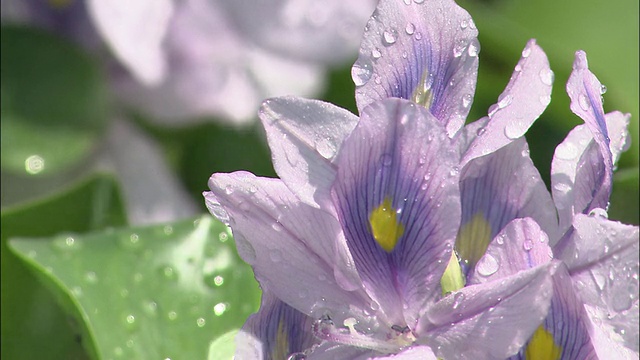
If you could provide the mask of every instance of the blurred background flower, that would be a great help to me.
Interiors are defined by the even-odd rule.
[[[97,231],[116,226],[155,223],[207,212],[201,197],[210,173],[244,169],[261,176],[275,176],[262,131],[255,126],[256,109],[264,97],[289,94],[319,98],[356,112],[350,68],[356,58],[363,27],[376,3],[372,0],[339,1],[285,0],[243,1],[187,0],[124,1],[72,0],[2,0],[0,105],[1,119],[0,131],[2,232],[2,356],[17,358],[82,358],[87,356],[75,339],[79,319],[70,324],[56,301],[5,247],[9,237],[53,236],[59,233]],[[479,1],[459,0],[477,24],[481,49],[478,86],[469,119],[481,118],[503,90],[526,42],[534,37],[547,54],[556,75],[551,104],[527,134],[531,156],[548,187],[552,152],[580,119],[569,111],[569,99],[564,90],[576,49],[587,51],[591,69],[607,87],[605,113],[614,109],[630,113],[631,149],[622,155],[614,179],[609,218],[638,225],[638,95],[639,2],[489,0]]]

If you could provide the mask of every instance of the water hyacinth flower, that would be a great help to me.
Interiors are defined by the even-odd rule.
[[[622,148],[627,123],[619,112],[605,117],[583,54],[579,53],[568,91],[572,97],[587,99],[591,112],[577,112],[588,124],[571,133],[554,158],[554,197],[549,194],[530,158],[524,134],[549,103],[553,78],[546,56],[533,40],[528,43],[508,85],[486,117],[463,127],[475,90],[478,51],[477,32],[469,15],[452,1],[417,2],[382,0],[367,25],[358,60],[352,69],[360,118],[327,103],[289,97],[265,101],[261,112],[279,179],[258,178],[249,173],[213,174],[205,197],[211,212],[233,228],[240,254],[253,268],[265,294],[259,313],[249,319],[237,338],[238,358],[416,358],[580,358],[607,357],[607,346],[618,356],[632,356],[633,344],[626,350],[611,325],[601,328],[603,309],[618,308],[608,320],[624,332],[637,334],[637,325],[629,321],[637,313],[638,229],[588,215],[607,203],[614,163]],[[626,259],[622,269],[606,282],[608,286],[626,288],[623,299],[601,296],[603,287],[586,278],[599,279],[618,259]],[[561,148],[575,141],[576,156],[562,162]]]

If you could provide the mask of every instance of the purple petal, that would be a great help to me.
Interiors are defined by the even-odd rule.
[[[359,118],[345,110],[324,102],[293,97],[282,97],[268,100],[264,102],[260,111],[260,117],[264,125],[271,150],[275,170],[287,186],[303,201],[313,206],[327,208],[330,203],[330,188],[335,178],[336,170],[334,163],[336,155],[339,151],[345,138],[352,132]]]
[[[226,211],[240,255],[243,259],[253,267],[257,279],[263,288],[269,289],[278,298],[302,312],[310,315],[316,308],[349,309],[349,305],[362,309],[367,308],[369,304],[368,298],[362,291],[350,292],[343,290],[336,282],[333,271],[347,265],[338,263],[335,247],[345,242],[340,239],[343,235],[337,220],[329,214],[300,202],[294,194],[278,179],[259,178],[245,171],[229,174],[214,174],[209,181],[210,192],[204,194],[210,206],[216,202]],[[298,283],[302,286],[290,286]]]
[[[311,330],[313,319],[282,302],[267,291],[264,291],[259,312],[250,316],[236,337],[236,359],[287,359],[289,355],[307,350],[319,342],[313,335]]]
[[[174,6],[171,0],[153,0],[130,2],[126,0],[109,1],[89,0],[87,4],[87,9],[92,17],[98,31],[104,38],[114,52],[115,56],[129,69],[138,80],[147,85],[157,85],[165,75],[167,60],[162,45],[168,29]]]
[[[465,287],[443,299],[427,310],[426,314],[420,320],[418,330],[430,346],[435,350],[438,357],[448,359],[460,358],[491,359],[503,359],[516,353],[541,323],[548,311],[552,292],[552,278],[556,265],[554,261],[519,273],[496,281]]]
[[[578,51],[573,66],[573,71],[567,83],[567,91],[571,99],[570,107],[573,112],[584,120],[594,139],[600,152],[602,165],[586,162],[587,166],[594,166],[603,167],[604,172],[598,182],[594,185],[592,199],[587,207],[586,212],[596,208],[606,209],[611,191],[611,186],[614,161],[614,157],[610,148],[611,142],[606,119],[603,108],[601,95],[604,91],[602,85],[588,67],[586,55],[583,51]],[[616,113],[612,119],[621,120],[620,114]]]
[[[376,359],[385,360],[437,360],[437,358],[429,346],[413,346],[412,347],[397,354],[389,356],[380,357],[376,357]]]
[[[448,134],[454,134],[463,125],[470,108],[475,90],[477,74],[479,45],[476,38],[478,32],[469,14],[450,0],[437,0],[422,2],[383,0],[378,5],[376,11],[367,24],[358,59],[352,69],[352,76],[356,85],[356,99],[360,113],[368,105],[375,101],[390,97],[396,97],[412,100],[426,106],[438,120],[447,125]],[[416,91],[422,91],[421,101],[415,99]]]
[[[377,301],[386,314],[391,325],[413,325],[419,309],[438,295],[440,278],[450,257],[450,247],[458,227],[459,213],[457,162],[458,157],[442,125],[425,108],[401,99],[388,99],[373,104],[364,110],[359,124],[344,144],[337,161],[338,171],[333,191],[337,212],[356,266],[370,295]],[[374,209],[378,209],[389,200],[403,231],[392,248],[385,250],[374,238],[370,221]]]
[[[553,277],[553,295],[549,312],[542,326],[543,330],[552,336],[554,343],[547,345],[555,347],[558,352],[558,359],[598,359],[595,352],[590,336],[591,324],[583,305],[573,290],[572,282],[565,266],[560,266]],[[541,345],[528,342],[521,350],[518,355],[509,359],[530,359],[525,354],[528,346],[536,347]]]
[[[639,282],[638,277],[639,265],[639,230],[637,226],[625,225],[596,216],[589,216],[578,214],[575,218],[573,225],[574,230],[564,251],[558,254],[568,266],[577,291],[585,304],[593,306],[603,312],[602,322],[609,324],[623,334],[628,346],[638,350],[638,296]]]
[[[161,147],[132,124],[123,120],[114,119],[111,123],[106,143],[106,155],[114,168],[122,186],[129,221],[131,225],[149,224],[173,221],[193,216],[200,211],[163,158]]]
[[[530,40],[522,53],[522,57],[516,66],[507,87],[499,97],[498,102],[489,109],[489,120],[486,126],[478,131],[478,135],[470,145],[467,151],[464,155],[462,163],[465,164],[472,159],[492,152],[523,136],[536,119],[543,113],[550,101],[553,79],[553,73],[550,68],[548,60],[542,49],[536,44],[535,40]]]
[[[557,226],[555,209],[549,193],[529,155],[529,150],[525,139],[517,139],[512,143],[488,155],[470,161],[461,171],[461,193],[462,215],[461,227],[456,244],[457,251],[468,264],[471,269],[483,254],[487,244],[512,220],[518,218],[530,217],[544,229],[554,234]]]
[[[608,317],[607,314],[589,306],[584,306],[592,320],[592,324],[591,328],[592,332],[591,337],[592,343],[600,359],[612,358],[613,359],[626,359],[631,360],[638,359],[638,322],[638,314],[639,312],[637,302],[634,311],[635,318],[632,323],[620,326],[614,322],[610,324],[604,323],[600,320]],[[628,347],[622,346],[623,340]],[[596,316],[593,314],[598,313],[602,313]]]
[[[529,218],[512,220],[493,240],[487,249],[486,253],[476,267],[474,272],[469,279],[468,284],[484,283],[488,281],[492,281],[513,275],[521,271],[527,270],[546,263],[552,260],[552,251],[548,244],[548,236],[533,219]]]

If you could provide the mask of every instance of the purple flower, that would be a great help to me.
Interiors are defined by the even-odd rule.
[[[578,127],[560,147],[575,142],[575,157],[554,158],[554,198],[547,190],[531,160],[524,134],[549,103],[553,76],[544,53],[533,40],[528,43],[505,91],[483,119],[463,127],[475,90],[478,51],[477,32],[469,15],[450,0],[423,2],[382,0],[367,26],[358,59],[352,70],[360,118],[326,103],[289,97],[267,100],[260,111],[279,179],[259,178],[245,172],[212,175],[205,198],[211,213],[231,224],[241,257],[251,264],[265,293],[260,311],[248,320],[238,338],[238,356],[245,358],[369,358],[400,354],[394,358],[489,358],[556,356],[587,358],[603,354],[606,345],[625,357],[631,354],[609,330],[617,325],[625,333],[637,334],[637,327],[628,320],[637,315],[638,229],[596,217],[609,198],[613,165],[623,146],[626,129],[625,116],[618,113],[604,115],[582,52],[567,90],[574,99],[571,109],[586,120],[587,127]],[[619,260],[624,261],[605,285],[625,288],[623,298],[602,296],[598,279]],[[599,328],[602,312],[616,310],[606,328]],[[580,113],[575,106],[587,100]]]

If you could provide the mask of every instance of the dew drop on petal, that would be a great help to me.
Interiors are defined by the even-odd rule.
[[[552,70],[547,68],[545,68],[540,71],[539,75],[541,80],[545,85],[549,85],[550,87],[553,83],[554,79],[554,74]]]
[[[417,4],[421,4],[424,3],[424,0],[415,0],[413,1]]]
[[[519,121],[512,121],[508,123],[507,123],[504,129],[505,136],[510,139],[516,139],[522,137],[525,133],[527,129],[525,125],[524,127]]]
[[[476,266],[477,271],[480,275],[485,276],[489,276],[497,272],[499,268],[499,264],[497,259],[490,254],[485,254],[479,261]]]
[[[203,318],[201,317],[196,320],[196,325],[201,328],[205,326],[206,322],[207,321]]]
[[[526,251],[530,251],[533,247],[533,243],[532,241],[527,239],[527,240],[524,241],[523,246],[524,250]]]
[[[413,35],[415,31],[415,25],[412,23],[410,22],[406,25],[405,30],[406,34],[411,35]]]
[[[461,29],[466,29],[468,26],[469,25],[468,20],[465,19],[461,21],[460,26]]]
[[[351,71],[352,78],[356,86],[362,86],[366,84],[371,78],[373,73],[373,68],[371,62],[367,59],[359,58],[354,64]]]
[[[466,109],[467,108],[470,106],[473,99],[473,96],[470,94],[465,94],[462,99],[462,107]]]
[[[452,305],[453,310],[454,309],[457,309],[461,304],[465,297],[464,293],[460,292],[459,292],[455,294],[453,299],[454,301]]]
[[[382,55],[379,49],[378,48],[374,48],[371,52],[372,57],[375,59],[379,59]]]
[[[606,210],[601,208],[594,208],[589,212],[588,216],[593,217],[597,217],[605,219],[608,219],[608,214]]]
[[[528,46],[524,48],[522,52],[522,56],[523,58],[527,58],[531,53],[531,48]]]
[[[393,44],[396,42],[397,38],[397,34],[396,30],[392,29],[390,29],[384,31],[382,41],[383,39],[383,44],[388,46]]]
[[[582,94],[583,95],[580,95],[578,99],[579,105],[583,110],[588,111],[590,108],[589,100],[587,99],[586,95]]]
[[[600,90],[600,94],[602,95],[606,93],[607,91],[607,87],[605,85],[601,85]]]
[[[578,155],[578,148],[573,144],[569,142],[563,142],[557,146],[555,153],[555,157],[566,160],[570,160],[575,159]]]
[[[550,95],[541,95],[539,98],[540,103],[545,106],[546,106],[551,102],[551,98]]]
[[[383,166],[387,167],[391,165],[392,163],[393,158],[392,157],[390,154],[384,154],[380,156],[380,162]]]
[[[502,95],[499,97],[498,106],[501,110],[502,109],[506,107],[511,103],[513,99],[512,95],[508,94],[506,95]]]
[[[486,133],[486,128],[484,127],[479,128],[476,132],[476,135],[479,136],[481,136]]]
[[[216,304],[213,309],[216,316],[220,316],[224,314],[227,309],[227,305],[226,304],[221,302]]]
[[[480,48],[479,42],[475,39],[474,39],[469,43],[467,52],[470,57],[475,57],[478,55]]]

